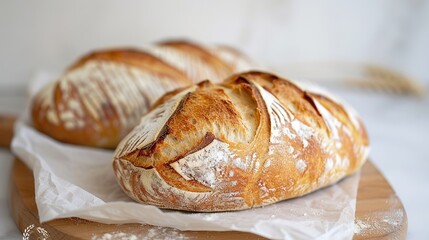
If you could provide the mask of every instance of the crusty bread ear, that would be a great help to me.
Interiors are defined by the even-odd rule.
[[[115,148],[119,142],[138,122],[140,118],[160,96],[169,91],[209,78],[220,81],[238,69],[230,59],[225,60],[215,52],[210,48],[200,46],[194,43],[182,41],[170,41],[139,50],[135,49],[110,49],[93,52],[83,57],[71,66],[58,80],[41,90],[35,97],[32,104],[32,117],[35,128],[44,133],[56,139],[67,143],[106,148]]]
[[[114,155],[113,168],[120,185],[129,196],[137,201],[165,208],[193,211],[217,211],[236,210],[262,206],[286,199],[301,196],[336,182],[345,176],[354,173],[362,166],[368,155],[368,140],[364,126],[354,112],[343,103],[317,90],[303,88],[290,81],[271,74],[259,72],[249,72],[233,76],[223,83],[214,85],[208,81],[165,95],[151,111],[143,117],[140,124],[120,143]]]

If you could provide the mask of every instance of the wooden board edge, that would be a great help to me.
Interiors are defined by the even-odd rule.
[[[0,115],[0,147],[7,148],[9,148],[13,137],[13,133],[14,125],[16,121],[17,117],[12,115]]]
[[[371,161],[368,161],[363,167],[358,189],[355,217],[355,235],[353,239],[357,240],[364,239],[377,239],[381,240],[396,239],[406,239],[408,226],[408,218],[404,207],[400,199],[385,177]]]
[[[54,220],[44,224],[40,224],[34,199],[34,182],[32,172],[19,159],[15,159],[11,176],[11,204],[14,220],[22,233],[29,225],[34,224],[43,228],[51,235],[52,239],[91,239],[94,235],[101,236],[105,233],[110,232],[107,225],[76,218]],[[356,234],[353,239],[406,239],[407,227],[407,216],[402,204],[396,194],[387,181],[376,167],[369,161],[364,166],[362,170],[360,183],[358,192],[355,224],[361,223],[370,224],[364,221],[369,219],[375,221],[383,221],[384,215],[368,215],[367,209],[362,209],[371,206],[377,207],[380,201],[385,201],[382,196],[390,193],[390,202],[398,211],[402,212],[403,216],[400,222],[392,228],[387,228],[383,231],[369,228]],[[249,233],[237,232],[181,232],[187,237],[191,239],[229,239],[233,238],[256,239],[266,239]],[[97,231],[92,230],[91,234],[87,234],[80,238],[74,236],[73,231],[69,226],[71,221],[81,229],[85,228],[97,227]],[[31,188],[28,194],[24,196],[20,190],[23,186],[17,186],[24,181],[31,182]],[[118,230],[130,228],[129,224],[113,226]],[[147,230],[148,225],[133,224],[139,227],[141,231]],[[17,171],[23,171],[24,169],[28,174],[13,174]],[[373,188],[377,190],[369,193],[362,193]],[[386,188],[382,191],[377,191],[380,186]]]

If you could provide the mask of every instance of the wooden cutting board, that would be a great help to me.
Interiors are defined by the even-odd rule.
[[[10,183],[12,215],[19,229],[23,232],[27,232],[30,239],[36,239],[43,236],[42,228],[47,231],[43,234],[48,234],[50,239],[178,239],[265,239],[259,236],[248,233],[236,232],[213,232],[179,231],[174,229],[138,224],[103,224],[76,218],[54,220],[40,225],[35,198],[33,174],[20,159],[15,159],[12,170]],[[407,231],[407,218],[405,210],[399,198],[383,176],[369,160],[362,168],[357,198],[354,239],[405,239]],[[0,146],[9,146],[11,135],[11,129],[13,118],[4,118],[0,118]]]

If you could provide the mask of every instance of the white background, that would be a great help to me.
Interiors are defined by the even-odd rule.
[[[240,48],[264,65],[281,66],[289,63],[328,60],[350,60],[381,63],[398,69],[421,81],[429,81],[429,1],[421,0],[354,0],[298,1],[266,0],[262,1],[230,0],[205,1],[191,0],[172,1],[166,0],[150,1],[120,0],[69,0],[65,1],[47,0],[32,1],[12,0],[1,0],[0,5],[0,87],[24,86],[33,73],[40,69],[63,69],[81,55],[96,48],[115,46],[140,45],[171,37],[183,37],[205,42],[226,43]]]
[[[184,0],[178,1],[159,0],[155,1],[69,0],[65,1],[45,0],[33,1],[11,0],[0,0],[0,113],[21,113],[26,100],[24,88],[33,75],[40,70],[61,71],[81,55],[96,48],[116,46],[142,45],[167,38],[187,38],[208,43],[226,43],[240,48],[254,59],[265,65],[280,67],[292,63],[319,61],[346,61],[375,62],[401,71],[429,86],[429,0],[370,0],[282,1],[278,0],[252,1],[239,0],[195,1]],[[429,160],[429,149],[427,139],[429,132],[429,97],[421,99],[378,93],[338,90],[339,94],[357,108],[368,128],[372,146],[371,158],[391,183],[404,203],[409,218],[408,239],[426,239],[428,235],[429,209],[427,205],[429,198]],[[6,150],[0,150],[0,239],[21,239],[9,215],[7,182],[11,164],[11,157]]]

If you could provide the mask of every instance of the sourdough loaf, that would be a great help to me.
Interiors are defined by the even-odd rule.
[[[58,140],[68,143],[83,145],[94,147],[115,148],[119,142],[138,122],[141,117],[158,98],[168,91],[191,84],[209,78],[219,82],[234,72],[250,68],[251,64],[244,56],[231,48],[216,46],[211,48],[184,41],[170,41],[160,43],[154,46],[138,49],[114,49],[97,51],[89,54],[80,59],[74,64],[56,81],[43,88],[34,98],[32,104],[32,120],[36,129]]]
[[[154,108],[142,118],[140,123],[119,145],[114,154],[113,167],[117,180],[127,195],[139,202],[158,206],[164,208],[204,212],[238,210],[261,206],[304,195],[333,183],[355,172],[362,166],[368,155],[368,140],[364,126],[353,110],[340,101],[318,90],[305,88],[290,81],[267,73],[257,72],[249,72],[233,76],[223,83],[215,84],[208,81],[167,94],[161,98]]]

